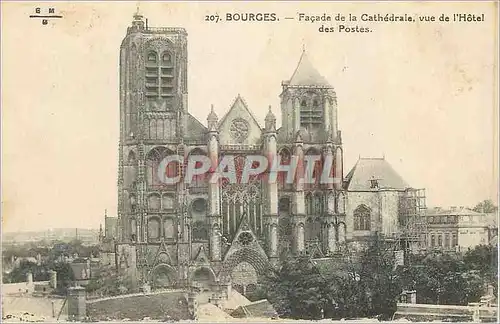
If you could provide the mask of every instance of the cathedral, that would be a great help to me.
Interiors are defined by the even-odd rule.
[[[344,175],[342,138],[337,116],[337,94],[331,85],[314,66],[304,50],[290,79],[281,83],[280,106],[282,125],[277,128],[275,116],[269,107],[263,127],[259,124],[242,96],[237,95],[227,113],[219,119],[212,108],[204,124],[189,113],[187,31],[182,28],[150,28],[143,16],[137,13],[121,44],[120,53],[120,126],[118,188],[118,218],[114,230],[105,229],[110,254],[114,264],[140,283],[148,283],[153,287],[197,287],[208,290],[218,287],[233,288],[245,293],[255,288],[260,276],[289,256],[304,255],[319,259],[330,258],[348,243],[361,241],[376,231],[391,238],[402,234],[411,214],[417,214],[420,205],[403,203],[416,193],[397,173],[384,158],[360,158],[351,171]],[[337,181],[332,183],[289,183],[281,176],[272,184],[254,176],[248,183],[208,182],[208,175],[200,175],[188,183],[165,184],[158,180],[156,171],[162,160],[168,155],[180,155],[188,159],[190,155],[204,155],[216,162],[226,155],[236,156],[236,174],[241,177],[241,162],[248,155],[280,156],[283,164],[294,156],[302,159],[308,155],[328,156],[333,162],[330,172]],[[172,175],[184,174],[184,163],[169,163],[166,172]]]

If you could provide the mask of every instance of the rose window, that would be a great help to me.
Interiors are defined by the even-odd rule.
[[[242,245],[249,245],[253,240],[253,236],[248,232],[244,232],[240,234],[238,240]]]
[[[233,121],[230,127],[230,133],[232,138],[236,141],[240,143],[244,141],[248,136],[249,132],[249,125],[247,121],[241,118],[240,118],[233,120]]]

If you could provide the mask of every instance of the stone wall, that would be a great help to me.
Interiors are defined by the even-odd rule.
[[[477,308],[470,306],[446,305],[417,304],[397,303],[397,310],[394,316],[394,320],[405,318],[414,321],[426,321],[450,319],[465,321],[470,321],[473,319],[474,311],[477,310],[480,318],[484,321],[495,321],[497,317],[497,309],[494,307],[483,307]]]
[[[188,308],[187,295],[182,291],[166,291],[150,294],[135,294],[110,298],[106,298],[87,302],[87,315],[93,320],[97,320],[101,321],[109,319],[117,320],[127,318],[134,321],[141,320],[146,317],[159,320],[163,320],[169,317],[173,319],[191,319]]]
[[[347,197],[346,216],[347,224],[347,239],[355,239],[358,237],[365,237],[376,231],[388,235],[392,234],[398,230],[399,196],[399,192],[395,191],[376,191],[372,192],[348,192]],[[364,205],[370,209],[371,213],[371,218],[370,231],[354,231],[353,217],[354,211],[359,205]]]

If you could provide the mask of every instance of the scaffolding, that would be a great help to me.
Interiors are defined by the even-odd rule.
[[[427,227],[426,214],[425,193],[425,189],[418,189],[410,188],[401,193],[399,200],[399,220],[400,230],[397,235],[401,248],[406,252],[414,253],[424,250],[427,244]]]

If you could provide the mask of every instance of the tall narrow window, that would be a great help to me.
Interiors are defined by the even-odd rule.
[[[207,183],[206,182],[206,174],[204,171],[203,173],[195,175],[190,179],[187,179],[188,182],[190,186],[194,188],[198,188],[205,187]],[[203,164],[200,159],[201,156],[206,156],[204,152],[202,150],[198,149],[194,149],[189,155],[189,159],[193,162],[189,162],[192,163],[195,161],[194,166],[195,169],[199,169],[202,168]]]
[[[169,51],[165,51],[159,56],[154,50],[147,53],[146,72],[146,97],[151,101],[156,101],[160,99],[166,100],[168,105],[174,95],[175,76],[174,69],[173,55]]]
[[[322,172],[323,159],[320,152],[316,149],[312,148],[306,152],[305,157],[309,156],[309,158],[307,159],[305,172],[304,179],[305,180],[304,187],[305,190],[310,190],[318,188],[320,184]],[[313,156],[315,158],[319,156],[321,158],[318,160],[313,160]],[[309,163],[313,164],[312,166],[308,166]],[[312,174],[306,172],[310,172],[312,168]]]
[[[321,108],[320,99],[318,95],[314,92],[307,92],[301,100],[300,115],[301,126],[310,129],[314,127],[323,123],[323,113]]]
[[[155,217],[156,218],[150,218],[148,221],[148,238],[152,240],[155,240],[160,238],[161,228],[159,219]]]
[[[150,187],[159,188],[176,189],[176,183],[168,184],[163,181],[165,176],[168,178],[175,178],[178,174],[179,169],[179,165],[176,161],[172,161],[166,166],[164,170],[159,170],[159,167],[165,158],[170,155],[174,155],[175,153],[163,147],[156,147],[149,152],[146,157],[147,183]]]
[[[279,189],[284,190],[289,190],[293,188],[293,181],[294,177],[291,178],[292,181],[288,181],[288,172],[283,171],[279,171],[277,176],[277,180]],[[288,149],[284,148],[280,151],[280,165],[286,166],[290,165],[291,161],[291,155]]]
[[[450,235],[449,233],[445,233],[445,237],[444,246],[446,248],[450,248]]]
[[[172,62],[171,61],[171,55],[168,53],[164,53],[162,57],[163,62],[168,63]]]
[[[370,230],[371,215],[370,209],[364,205],[359,205],[354,211],[354,230]]]

